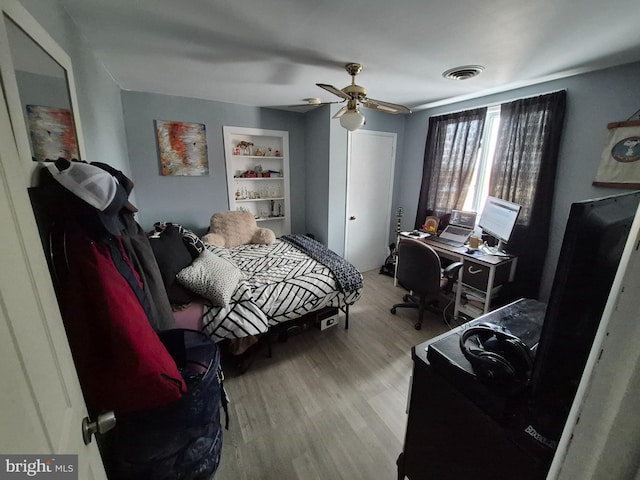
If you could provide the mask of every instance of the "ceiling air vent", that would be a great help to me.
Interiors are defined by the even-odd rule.
[[[442,74],[444,78],[455,80],[465,80],[474,77],[478,75],[484,70],[484,66],[474,65],[468,65],[466,66],[458,67],[450,69],[446,71]]]

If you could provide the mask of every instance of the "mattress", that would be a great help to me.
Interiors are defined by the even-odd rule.
[[[206,307],[202,321],[203,329],[215,342],[227,338],[237,338],[264,333],[271,327],[280,323],[298,318],[306,314],[328,306],[341,307],[352,304],[360,298],[362,287],[347,292],[342,290],[330,268],[312,258],[289,243],[278,240],[270,245],[242,245],[229,249],[206,245],[210,251],[235,263],[244,274],[234,292],[228,307]]]

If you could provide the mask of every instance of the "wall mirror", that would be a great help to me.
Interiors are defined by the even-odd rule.
[[[78,160],[84,158],[70,58],[38,23],[18,4],[12,1],[2,0],[2,34],[8,41],[2,56],[2,79],[9,107],[16,142],[28,176],[33,177],[39,162],[56,159],[61,157]]]

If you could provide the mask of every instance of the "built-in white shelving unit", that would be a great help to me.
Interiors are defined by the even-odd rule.
[[[244,210],[252,213],[260,225],[272,229],[278,237],[290,233],[291,210],[289,184],[289,145],[288,132],[240,127],[224,126],[223,129],[229,203],[229,210]]]

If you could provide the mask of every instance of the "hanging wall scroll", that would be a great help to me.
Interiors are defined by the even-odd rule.
[[[640,188],[640,120],[617,122],[608,124],[609,133],[607,141],[593,185],[617,188],[626,188],[635,189]]]

